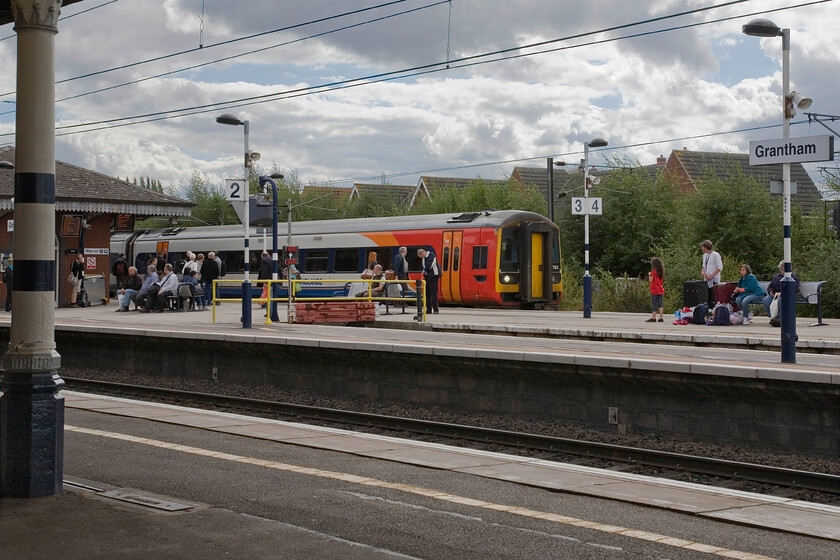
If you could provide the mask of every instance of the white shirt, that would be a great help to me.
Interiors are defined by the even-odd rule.
[[[720,273],[722,270],[722,260],[719,253],[712,251],[703,255],[703,270],[707,276],[714,274],[713,278],[707,278],[707,284],[710,288],[715,284],[720,283]]]
[[[175,293],[178,285],[178,278],[174,273],[170,272],[162,279],[157,283],[160,287],[160,292],[166,292]]]

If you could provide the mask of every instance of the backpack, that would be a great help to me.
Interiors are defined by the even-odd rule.
[[[227,268],[226,261],[222,260],[222,263],[220,269],[220,276],[223,277],[225,276],[227,272]]]
[[[730,311],[728,307],[724,305],[718,305],[714,310],[712,325],[719,326],[730,325]]]
[[[127,275],[125,270],[125,266],[123,262],[117,262],[115,268],[115,275],[118,276],[123,276]]]
[[[705,325],[706,317],[708,310],[708,306],[702,303],[697,305],[694,309],[693,314],[693,324]]]

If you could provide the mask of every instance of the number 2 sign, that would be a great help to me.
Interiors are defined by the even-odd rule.
[[[225,196],[227,201],[234,202],[241,202],[245,200],[245,194],[244,181],[236,179],[225,179]]]

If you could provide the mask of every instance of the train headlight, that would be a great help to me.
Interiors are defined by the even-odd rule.
[[[517,284],[519,281],[519,273],[505,273],[503,272],[499,274],[499,282],[502,284],[506,284],[508,285],[513,284]]]

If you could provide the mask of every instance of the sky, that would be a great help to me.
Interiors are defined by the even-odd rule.
[[[754,38],[741,33],[741,25],[762,16],[791,31],[791,86],[814,100],[808,112],[840,116],[840,0],[816,3],[807,0],[411,0],[85,0],[62,9],[56,44],[56,159],[119,178],[152,177],[178,192],[196,171],[212,185],[242,175],[243,128],[217,124],[216,117],[226,112],[249,122],[250,149],[261,154],[260,167],[294,176],[303,184],[351,186],[354,181],[414,185],[422,175],[499,179],[508,177],[516,166],[544,167],[547,156],[578,164],[586,141],[601,136],[609,146],[589,152],[591,165],[617,160],[648,165],[675,149],[746,153],[751,140],[781,137],[781,38]],[[0,145],[14,144],[17,41],[11,24],[0,28]],[[831,134],[800,111],[791,127],[791,137]],[[838,167],[835,162],[807,165],[816,183],[822,182],[818,167]],[[826,124],[840,131],[840,120]]]

